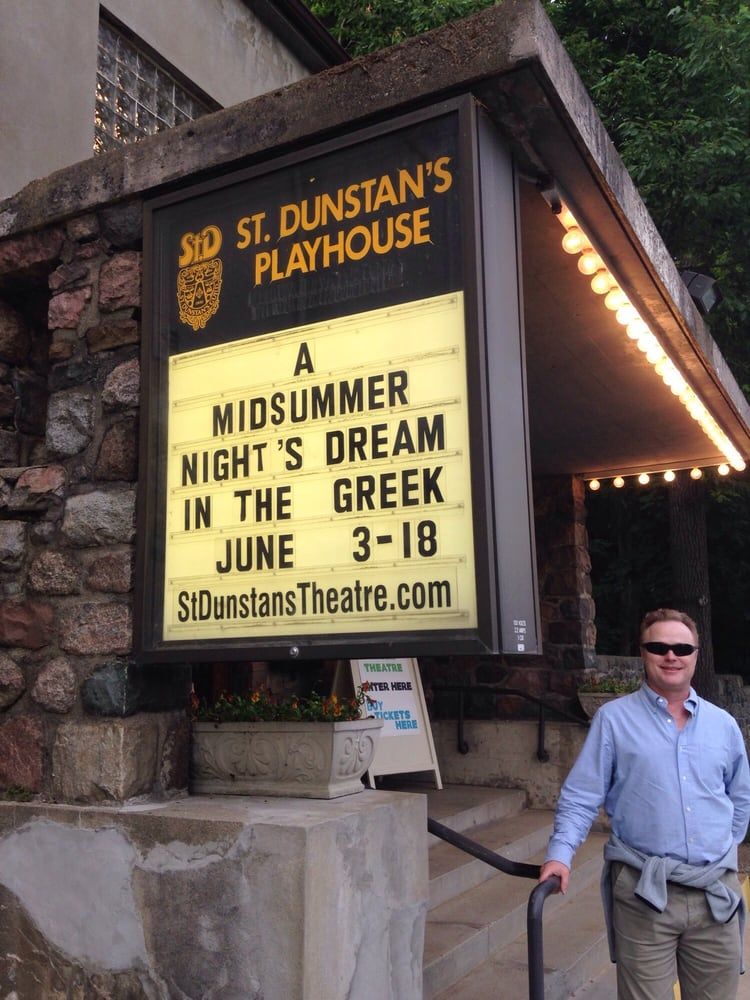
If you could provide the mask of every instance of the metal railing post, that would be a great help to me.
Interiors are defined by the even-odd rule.
[[[553,876],[537,885],[530,895],[527,910],[528,973],[529,977],[529,1000],[544,1000],[544,969],[542,916],[544,904],[548,896],[559,891],[560,883],[559,877]]]

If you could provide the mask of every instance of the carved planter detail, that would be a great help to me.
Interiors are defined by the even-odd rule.
[[[198,722],[193,724],[191,763],[191,790],[195,793],[304,797],[329,799],[363,790],[361,778],[373,760],[382,720],[362,719],[348,722]]]

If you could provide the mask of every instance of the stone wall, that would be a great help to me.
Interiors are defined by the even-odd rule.
[[[75,219],[57,227],[0,242],[0,789],[37,793],[62,801],[113,801],[185,787],[188,731],[185,711],[190,673],[184,668],[146,671],[132,662],[132,605],[138,439],[142,205],[134,203]]]

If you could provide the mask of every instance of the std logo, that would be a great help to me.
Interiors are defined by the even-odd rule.
[[[222,261],[217,257],[222,244],[222,232],[217,226],[208,225],[198,233],[186,232],[180,239],[181,254],[178,259],[177,294],[180,321],[192,327],[194,331],[204,329],[211,318],[218,311],[222,281]]]

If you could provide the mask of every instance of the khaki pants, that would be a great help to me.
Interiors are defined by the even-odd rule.
[[[615,863],[612,867],[614,907],[614,923],[617,959],[617,1000],[672,1000],[674,983],[679,978],[682,1000],[735,1000],[741,961],[741,947],[737,914],[725,925],[713,920],[703,891],[668,883],[668,903],[663,913],[658,913],[632,893],[641,873],[629,866]],[[722,880],[740,893],[740,888],[736,875],[729,873]]]

